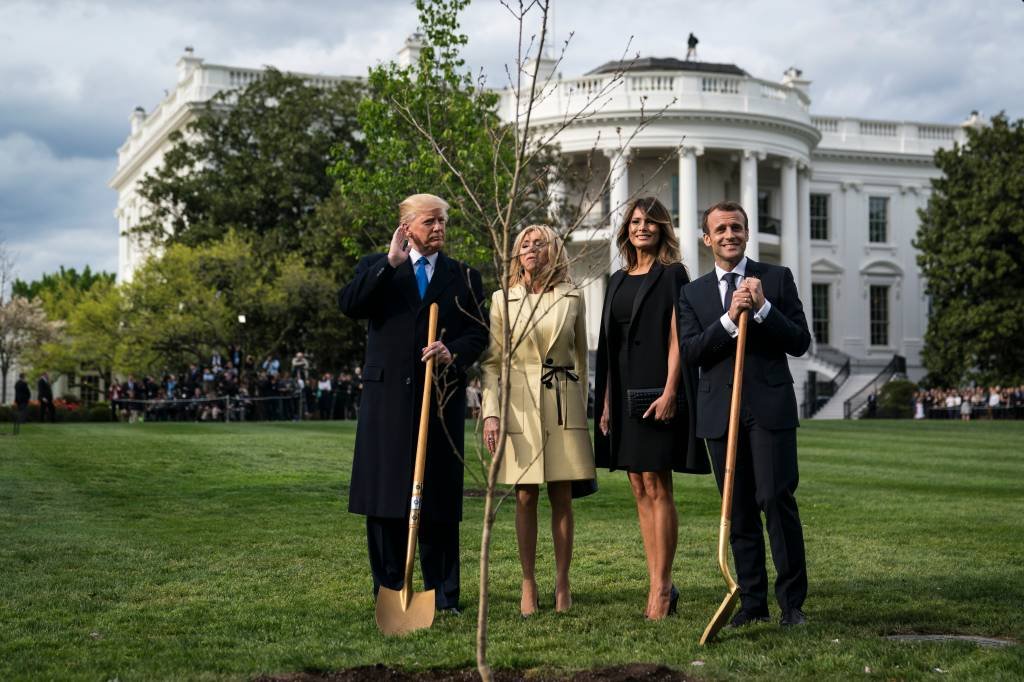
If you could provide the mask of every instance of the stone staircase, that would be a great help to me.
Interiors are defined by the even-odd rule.
[[[811,419],[844,419],[844,402],[869,384],[877,375],[877,369],[869,368],[853,368],[850,375],[840,387],[834,396],[813,415]]]

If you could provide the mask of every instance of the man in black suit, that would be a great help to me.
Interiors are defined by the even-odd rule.
[[[51,423],[55,422],[55,408],[53,402],[53,396],[52,387],[49,381],[48,375],[45,371],[37,381],[37,396],[40,406],[40,422],[45,422],[48,416]]]
[[[420,560],[426,590],[434,589],[437,609],[458,613],[459,597],[459,524],[462,515],[465,372],[483,352],[489,340],[481,279],[477,271],[440,253],[444,245],[448,205],[441,198],[426,193],[409,196],[399,205],[400,224],[394,232],[388,253],[364,257],[357,266],[354,279],[339,292],[340,309],[349,317],[368,320],[368,331],[348,511],[366,515],[369,551],[375,596],[381,585],[398,591],[403,586],[410,499],[426,359],[436,357],[439,377],[435,386],[445,392],[443,415],[433,391],[419,536]],[[426,346],[429,306],[439,303],[438,341]]]
[[[14,393],[15,411],[13,432],[16,436],[20,431],[20,424],[27,421],[27,415],[28,405],[30,401],[30,390],[24,373],[20,373],[14,387]]]
[[[807,581],[803,535],[795,495],[798,482],[796,429],[798,425],[796,397],[786,355],[800,356],[807,350],[811,338],[792,273],[784,267],[755,262],[744,255],[749,234],[746,213],[737,202],[720,202],[705,211],[702,219],[703,241],[714,253],[715,270],[682,287],[679,300],[680,332],[685,361],[700,367],[697,403],[697,435],[706,439],[720,490],[723,484],[726,442],[739,315],[751,311],[745,361],[730,537],[740,589],[741,608],[730,623],[736,627],[768,619],[768,585],[761,513],[764,513],[777,576],[775,592],[784,625],[803,625]]]

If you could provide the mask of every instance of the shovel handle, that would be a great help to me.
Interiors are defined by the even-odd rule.
[[[727,535],[731,517],[735,470],[738,442],[744,363],[749,313],[744,311],[740,316],[738,323],[738,333],[731,396],[722,502],[721,519]],[[720,537],[720,547],[724,544]],[[724,545],[727,549],[727,538]]]
[[[433,374],[436,356],[432,355],[426,362],[424,384],[421,405],[411,499],[410,504],[409,527],[405,568],[405,577],[402,591],[403,605],[407,607],[412,595],[412,578],[418,529],[420,520],[428,434]],[[432,303],[429,309],[428,336],[427,346],[435,342],[436,336],[439,308],[437,303]]]

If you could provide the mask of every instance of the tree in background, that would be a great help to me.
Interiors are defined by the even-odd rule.
[[[135,230],[161,246],[176,243],[195,246],[223,239],[231,229],[250,242],[263,254],[302,252],[311,233],[317,229],[317,207],[330,194],[333,183],[326,173],[332,149],[343,148],[357,160],[363,155],[355,119],[360,87],[357,83],[341,83],[327,89],[309,85],[300,78],[269,68],[245,89],[225,91],[215,95],[185,131],[171,133],[172,146],[159,169],[140,181],[140,196],[152,206],[150,214]]]
[[[1024,300],[1019,293],[1024,287],[1024,147],[1024,121],[1009,122],[1003,113],[992,118],[990,126],[967,129],[967,143],[936,152],[935,163],[944,175],[932,182],[933,192],[925,209],[919,211],[921,222],[915,242],[931,305],[922,358],[930,374],[929,380],[936,385],[956,386],[971,379],[986,384],[1020,384],[1024,379]]]
[[[50,316],[62,317],[72,307],[82,295],[94,286],[101,284],[112,285],[116,279],[114,274],[101,271],[94,273],[87,264],[80,274],[75,268],[60,267],[58,272],[43,274],[40,279],[29,282],[14,278],[10,293],[30,300],[36,298],[41,299]]]
[[[397,207],[401,200],[414,193],[428,192],[440,195],[451,205],[445,252],[480,268],[492,285],[497,270],[490,224],[507,205],[516,161],[516,139],[509,125],[502,122],[498,114],[499,96],[467,71],[461,52],[468,38],[459,31],[458,15],[468,4],[468,0],[417,0],[422,43],[417,64],[407,68],[391,62],[370,69],[365,97],[358,107],[358,126],[365,136],[365,157],[359,157],[351,146],[338,146],[331,173],[337,182],[337,191],[330,201],[337,216],[330,242],[342,244],[348,257],[354,260],[375,250],[384,250],[397,224]],[[534,173],[515,205],[514,221],[543,222],[548,216],[547,173]],[[557,163],[557,152],[547,147],[536,154],[534,166]],[[457,168],[444,160],[457,160]]]
[[[14,296],[0,303],[0,403],[5,403],[7,399],[7,374],[16,361],[20,361],[28,350],[54,339],[59,332],[60,324],[50,321],[38,300],[28,300],[20,296]]]

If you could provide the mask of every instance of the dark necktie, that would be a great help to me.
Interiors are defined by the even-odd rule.
[[[426,270],[426,266],[428,262],[427,257],[421,256],[416,263],[416,277],[420,298],[423,299],[428,285],[428,280]]]
[[[727,286],[724,298],[724,309],[727,313],[730,308],[733,295],[737,288],[736,286],[736,282],[739,277],[738,273],[730,272],[722,276],[727,281]]]

